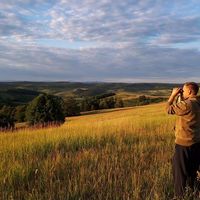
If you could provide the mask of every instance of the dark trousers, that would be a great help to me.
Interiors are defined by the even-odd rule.
[[[193,191],[195,186],[196,187],[197,170],[199,169],[200,165],[200,143],[197,143],[187,147],[176,144],[175,147],[175,152],[173,158],[172,164],[173,174],[174,183],[175,195],[177,197],[181,197],[185,194],[185,189],[188,185]]]

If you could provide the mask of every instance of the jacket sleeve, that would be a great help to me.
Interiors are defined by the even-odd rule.
[[[168,114],[172,114],[172,115],[174,114],[180,116],[188,114],[191,110],[191,106],[189,102],[183,101],[178,102],[180,103],[173,104],[169,104],[167,101],[166,109]]]

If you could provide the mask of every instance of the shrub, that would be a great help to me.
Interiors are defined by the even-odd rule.
[[[15,113],[14,117],[16,122],[24,122],[25,121],[25,117],[26,107],[25,105],[19,105],[21,106],[17,106],[15,109]]]
[[[4,129],[2,130],[9,129],[13,129],[14,127],[14,116],[15,108],[10,106],[6,106],[4,105],[0,110],[0,129]]]
[[[115,107],[118,108],[124,107],[124,104],[122,99],[121,98],[117,98],[115,103]]]
[[[46,94],[42,94],[37,97],[27,106],[26,113],[26,120],[28,121],[29,125],[45,126],[51,124],[60,124],[64,123],[65,119],[64,112],[64,103],[62,99],[62,98],[55,96]]]
[[[64,108],[65,116],[75,116],[80,115],[80,108],[77,101],[74,97],[68,97],[64,102]]]

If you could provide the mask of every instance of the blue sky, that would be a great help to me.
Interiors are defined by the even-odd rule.
[[[200,70],[200,1],[196,0],[123,0],[52,0],[46,1],[44,0],[1,0],[0,5],[0,81],[94,81],[117,82],[178,82],[195,81],[199,82]]]

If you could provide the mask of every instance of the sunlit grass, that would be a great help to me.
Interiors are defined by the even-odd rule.
[[[169,117],[165,112],[165,104],[147,105],[149,106],[138,107],[105,113],[68,118],[65,124],[58,128],[50,128],[38,130],[32,130],[26,129],[15,132],[5,133],[0,134],[0,189],[1,199],[64,199],[134,199],[132,200],[147,199],[170,199],[173,195],[171,168],[171,159],[173,151],[174,137],[173,133],[174,117]]]

